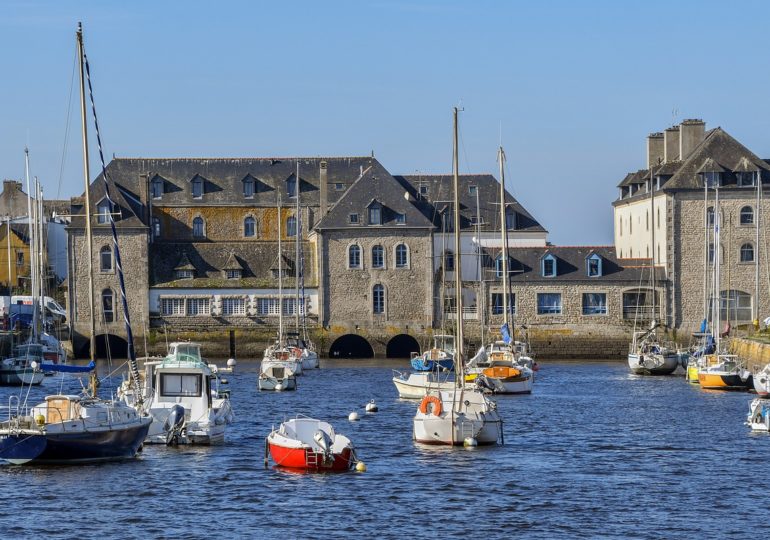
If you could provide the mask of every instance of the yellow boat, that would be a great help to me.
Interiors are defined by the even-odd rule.
[[[688,383],[695,384],[699,384],[699,367],[697,363],[692,361],[687,365],[686,372],[686,379]]]

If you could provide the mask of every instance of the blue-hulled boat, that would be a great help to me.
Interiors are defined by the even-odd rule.
[[[441,370],[446,371],[454,371],[455,342],[453,335],[436,335],[434,338],[433,347],[422,354],[417,353],[413,353],[411,360],[411,365],[414,370],[420,372]]]

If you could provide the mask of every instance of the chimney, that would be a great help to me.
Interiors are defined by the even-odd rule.
[[[664,162],[669,162],[679,160],[679,148],[680,130],[679,126],[673,126],[668,128],[664,132]]]
[[[319,221],[326,215],[328,206],[328,185],[327,162],[324,160],[320,162],[319,179]]]
[[[664,161],[664,134],[660,132],[655,133],[650,133],[647,138],[647,167],[648,169]]]
[[[705,122],[700,119],[685,119],[680,125],[680,134],[679,153],[682,160],[686,159],[692,152],[705,138]]]

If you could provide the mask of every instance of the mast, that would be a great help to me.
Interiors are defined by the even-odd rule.
[[[277,220],[278,222],[277,226],[278,246],[278,283],[279,317],[279,329],[278,333],[279,347],[282,346],[283,340],[283,300],[282,293],[283,295],[282,278],[282,243],[281,239],[282,233],[281,220],[282,222],[281,211],[282,211],[281,204],[281,196],[279,191],[278,196],[278,210],[277,214],[278,216]]]
[[[721,232],[720,229],[721,225],[719,201],[719,186],[717,181],[715,189],[714,232],[714,281],[713,286],[712,301],[714,317],[714,325],[716,344],[716,352],[718,355],[721,351],[721,302],[720,279],[720,236]]]
[[[483,347],[484,341],[484,330],[485,322],[484,318],[485,310],[485,294],[483,282],[482,265],[482,253],[480,241],[481,226],[480,211],[479,190],[477,185],[476,192],[476,210],[477,264],[477,269],[479,280],[479,292],[477,300],[477,313],[480,318],[480,341]]]
[[[45,293],[46,266],[47,260],[45,249],[46,239],[44,236],[44,229],[43,194],[42,187],[36,176],[35,181],[37,191],[36,196],[37,206],[36,225],[37,231],[38,255],[38,299],[39,297],[38,309],[40,316],[40,325],[43,332],[45,332],[45,327],[44,323],[45,319],[45,303],[44,299]]]
[[[11,271],[12,273],[11,252],[11,232],[10,227],[11,219],[10,215],[6,215],[6,230],[7,246],[8,268],[8,312],[11,346],[11,351],[13,351],[13,339],[14,335],[13,328],[11,322],[12,288]]]
[[[81,101],[81,112],[84,176],[85,192],[84,196],[87,257],[89,300],[89,310],[90,324],[89,347],[90,359],[95,360],[95,336],[96,332],[95,323],[94,289],[93,278],[93,245],[91,221],[92,217],[90,202],[90,178],[88,144],[87,127],[87,117],[83,42],[82,27],[79,22],[77,33],[77,39]]]
[[[299,285],[300,275],[300,193],[299,160],[297,160],[296,169],[295,196],[296,200],[295,211],[295,295],[295,319],[296,331],[299,337],[300,329],[300,287]]]
[[[761,210],[760,193],[762,188],[761,175],[761,171],[754,172],[757,191],[755,216],[755,251],[754,255],[755,265],[755,279],[754,312],[753,321],[756,329],[759,329],[759,277],[760,229],[760,214]]]
[[[500,179],[500,211],[501,227],[502,247],[501,260],[502,264],[503,306],[503,325],[508,325],[509,311],[508,303],[509,301],[509,289],[508,250],[508,239],[506,218],[504,165],[505,155],[501,145],[498,151],[498,156]],[[509,327],[508,330],[512,340],[512,334]]]
[[[457,387],[462,387],[464,383],[464,354],[463,329],[462,272],[460,229],[459,186],[458,134],[458,110],[456,106],[453,110],[453,172],[454,208],[455,266],[456,325],[456,342],[455,369],[456,375],[455,380]]]
[[[28,226],[30,263],[30,291],[32,298],[33,315],[32,324],[32,339],[36,341],[37,337],[38,317],[37,301],[36,297],[37,289],[37,275],[35,231],[35,219],[34,215],[37,207],[32,205],[32,192],[30,180],[29,165],[29,153],[28,148],[25,148],[25,176],[27,191]]]
[[[650,177],[649,182],[651,211],[651,249],[652,253],[651,262],[651,276],[650,278],[652,286],[652,317],[653,317],[651,325],[654,329],[657,325],[656,298],[656,287],[655,264],[656,260],[655,255],[655,225],[654,202],[654,191],[652,167],[650,167]]]
[[[708,282],[709,260],[708,250],[709,244],[708,202],[708,181],[704,179],[704,257],[703,294],[703,306],[704,320],[708,321],[709,315],[708,293],[709,289]],[[706,328],[703,330],[708,330],[708,323],[706,322]]]

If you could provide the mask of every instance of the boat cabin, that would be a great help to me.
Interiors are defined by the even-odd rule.
[[[449,352],[453,352],[456,350],[455,341],[455,337],[452,335],[434,335],[434,346],[433,348]]]

